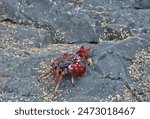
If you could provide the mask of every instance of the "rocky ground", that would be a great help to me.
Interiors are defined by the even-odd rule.
[[[42,0],[0,0],[0,101],[70,101],[146,101],[150,101],[150,0]],[[65,52],[73,53],[78,50],[81,45],[88,47],[94,44],[94,48],[90,53],[93,57],[93,66],[87,66],[87,70],[85,74],[82,78],[75,77],[75,88],[71,84],[68,75],[65,75],[58,91],[57,95],[53,98],[52,91],[56,82],[55,82],[48,92],[45,89],[46,85],[50,78],[44,80],[39,83],[36,78],[48,69],[51,59],[56,58]]]

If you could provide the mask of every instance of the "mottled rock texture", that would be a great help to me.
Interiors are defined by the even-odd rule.
[[[0,3],[0,101],[77,101],[150,101],[150,0],[42,0],[1,0]],[[82,78],[77,78],[75,75],[75,87],[72,86],[68,74],[65,75],[59,88],[56,97],[53,97],[52,91],[56,83],[56,80],[48,92],[45,88],[51,77],[39,82],[35,79],[48,69],[50,64],[50,60],[58,57],[65,52],[73,53],[79,49],[81,45],[88,47],[94,44],[94,49],[88,54],[92,55],[93,62],[93,66],[87,66],[87,70],[85,74]]]

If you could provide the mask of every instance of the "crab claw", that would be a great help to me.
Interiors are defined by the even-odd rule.
[[[88,54],[84,53],[80,53],[79,56],[85,58],[90,64],[91,67],[93,63],[93,62],[91,58]]]
[[[92,50],[94,46],[93,44],[92,46],[88,48],[84,48],[83,44],[80,48],[80,50],[76,52],[76,54],[85,53],[86,53]]]
[[[91,58],[87,53],[87,52],[91,51],[94,46],[93,44],[92,46],[88,48],[83,48],[85,47],[81,46],[79,51],[76,52],[77,55],[86,59],[90,64],[90,67],[93,63],[93,62]]]
[[[88,58],[87,60],[90,64],[91,67],[93,63],[93,62],[91,58]]]

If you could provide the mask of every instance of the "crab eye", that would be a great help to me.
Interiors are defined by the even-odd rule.
[[[81,57],[80,56],[76,56],[75,59],[76,60],[81,60]]]

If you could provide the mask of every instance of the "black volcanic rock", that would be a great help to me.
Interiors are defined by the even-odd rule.
[[[149,0],[127,0],[129,1],[121,0],[43,0],[45,1],[37,0],[2,0],[0,3],[0,101],[70,101],[146,101],[150,101],[150,86],[149,82],[150,72],[150,53],[150,17]],[[35,79],[49,68],[51,59],[57,58],[65,52],[74,53],[79,49],[81,45],[88,47],[94,44],[93,50],[88,54],[92,56],[93,66],[88,66],[88,62],[86,72],[84,76],[80,78],[74,76],[75,82],[75,87],[72,86],[68,74],[64,75],[62,82],[58,90],[56,97],[53,98],[52,90],[56,86],[57,78],[47,93],[45,88],[51,77],[48,78],[39,82]]]

